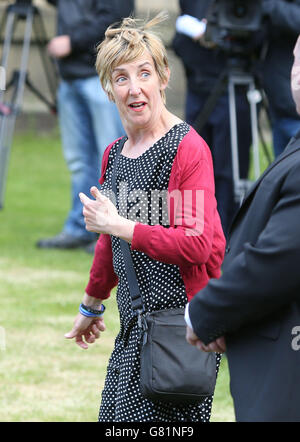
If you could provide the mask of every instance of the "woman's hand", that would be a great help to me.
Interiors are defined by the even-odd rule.
[[[78,194],[83,205],[83,213],[86,225],[86,229],[89,231],[117,236],[129,242],[132,242],[133,232],[135,224],[136,223],[119,215],[117,209],[110,199],[101,194],[96,187],[92,187],[90,191],[95,200],[92,200],[82,193]]]
[[[84,349],[88,349],[88,344],[94,343],[96,339],[100,338],[100,332],[102,332],[106,329],[103,318],[89,318],[79,313],[76,317],[71,331],[65,334],[65,338],[70,339],[75,338],[75,341],[78,346]]]
[[[110,200],[110,199],[101,194],[96,187],[92,187],[90,191],[95,200],[90,199],[83,193],[78,194],[83,205],[83,213],[86,225],[86,230],[99,233],[111,233],[112,226],[118,224],[120,217],[114,204]]]

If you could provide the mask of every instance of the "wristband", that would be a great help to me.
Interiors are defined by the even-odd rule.
[[[83,315],[87,317],[102,317],[104,313],[105,309],[105,306],[102,304],[101,303],[100,310],[94,309],[85,305],[82,302],[79,307],[79,312]]]

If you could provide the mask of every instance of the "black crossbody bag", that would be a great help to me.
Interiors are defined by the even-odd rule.
[[[184,308],[178,308],[149,312],[145,312],[128,243],[120,238],[120,244],[124,259],[128,283],[132,302],[132,309],[136,313],[137,321],[141,331],[140,340],[141,349],[140,358],[140,386],[143,396],[153,401],[160,401],[181,404],[203,403],[206,397],[213,395],[216,382],[216,358],[215,353],[208,353],[200,351],[195,347],[186,342],[186,324],[184,318]],[[117,199],[116,178],[117,162],[126,138],[125,136],[120,142],[114,166],[112,181],[112,188]]]

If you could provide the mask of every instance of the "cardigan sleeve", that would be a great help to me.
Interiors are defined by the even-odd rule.
[[[111,290],[118,284],[118,278],[113,267],[113,259],[110,235],[105,234],[101,234],[97,242],[89,279],[86,289],[86,293],[90,296],[101,299],[107,299],[110,295]],[[111,148],[117,140],[116,140],[107,147],[103,155],[101,169],[101,177],[99,181],[101,185],[105,180],[105,174],[108,162],[109,153]]]
[[[101,299],[107,299],[110,295],[111,290],[116,286],[118,282],[118,278],[114,271],[113,264],[112,255],[111,240],[110,235],[105,234],[101,234],[98,240],[96,245],[94,257],[92,265],[90,272],[90,276],[88,284],[86,288],[86,293],[90,296]]]
[[[145,253],[154,259],[183,267],[193,265],[203,264],[208,261],[212,252],[217,212],[214,191],[214,182],[212,161],[209,149],[203,139],[194,131],[190,131],[180,144],[173,166],[180,177],[178,189],[169,190],[169,216],[175,218],[170,220],[170,227],[145,225],[138,222],[135,226],[131,248]],[[172,203],[174,208],[172,211]]]

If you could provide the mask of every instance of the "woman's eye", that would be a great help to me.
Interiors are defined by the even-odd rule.
[[[147,78],[150,74],[149,72],[142,72],[142,76],[143,78]]]
[[[126,77],[122,76],[121,76],[117,78],[116,81],[117,83],[121,83],[125,81],[126,79]]]

